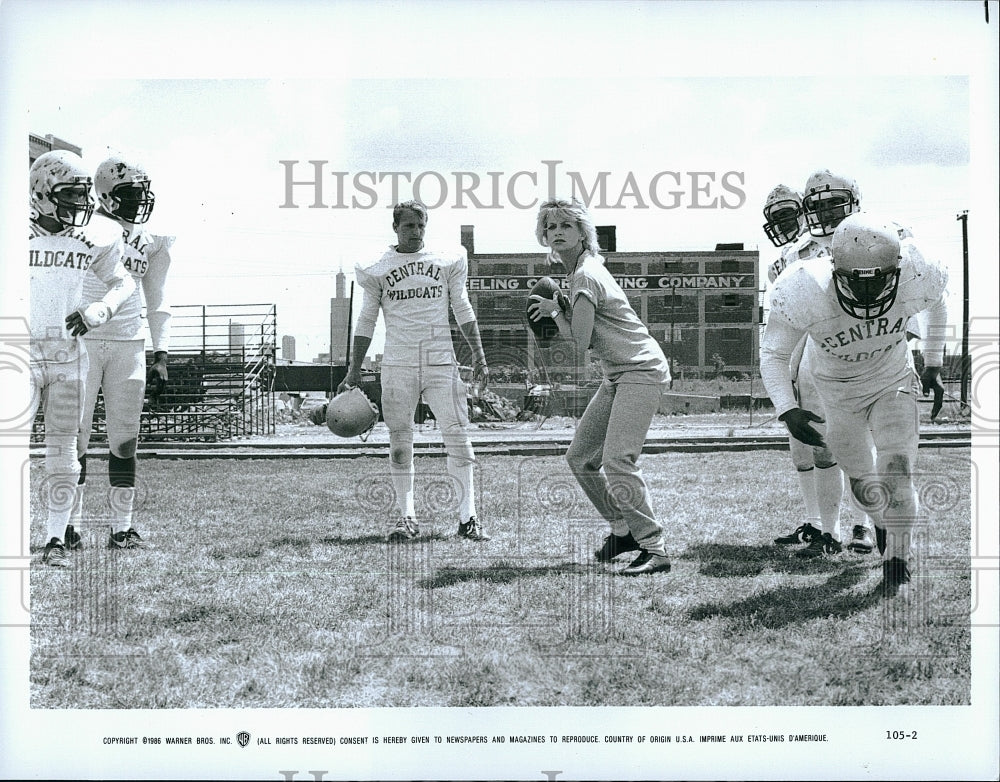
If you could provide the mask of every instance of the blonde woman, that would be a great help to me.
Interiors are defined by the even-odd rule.
[[[565,458],[588,498],[612,527],[609,535],[594,557],[608,563],[623,553],[640,552],[620,573],[628,576],[670,571],[662,529],[652,510],[648,489],[637,461],[662,394],[670,380],[669,366],[661,349],[631,307],[625,294],[606,268],[600,252],[593,219],[578,201],[552,200],[541,205],[537,218],[536,237],[566,268],[569,291],[568,301],[558,294],[550,299],[533,294],[527,310],[532,321],[553,316],[562,336],[574,344],[577,367],[585,365],[588,347],[600,361],[604,380],[584,412]]]

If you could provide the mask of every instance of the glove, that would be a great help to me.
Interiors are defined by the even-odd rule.
[[[933,402],[930,417],[932,422],[940,412],[943,405],[944,389],[940,379],[940,367],[925,366],[920,375],[921,386],[924,397],[933,391]]]
[[[791,435],[805,444],[816,447],[826,447],[825,442],[821,434],[811,426],[810,422],[825,423],[824,419],[810,411],[799,408],[792,408],[778,417],[787,427]]]
[[[155,401],[161,396],[165,390],[168,379],[168,374],[166,362],[167,353],[158,350],[154,355],[154,361],[151,365],[147,373],[146,385],[148,393],[152,401]]]
[[[91,304],[81,310],[77,310],[69,314],[65,320],[66,326],[72,336],[80,336],[92,329],[104,324],[111,318],[112,312],[110,306],[102,301],[98,301]]]

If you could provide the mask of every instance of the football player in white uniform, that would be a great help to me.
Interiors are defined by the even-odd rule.
[[[824,257],[798,263],[779,276],[772,294],[770,318],[765,329],[761,353],[761,375],[779,416],[794,437],[810,445],[827,445],[849,477],[852,493],[875,521],[878,546],[883,555],[883,596],[890,597],[908,590],[911,532],[918,515],[917,498],[912,482],[919,437],[915,378],[907,342],[907,323],[913,315],[926,310],[925,367],[920,378],[924,393],[939,384],[947,310],[945,305],[946,269],[923,258],[910,239],[900,240],[897,226],[864,213],[846,217],[833,234],[831,245],[833,265]],[[825,412],[826,439],[810,424],[824,420],[797,400],[788,360],[803,335],[809,335],[804,354],[811,362],[812,376]],[[877,503],[884,498],[884,511]]]
[[[45,454],[47,519],[43,563],[59,567],[69,566],[64,541],[79,470],[77,442],[83,408],[88,356],[81,336],[107,322],[135,289],[136,285],[121,263],[123,244],[120,228],[103,218],[93,218],[92,178],[78,155],[61,149],[42,154],[31,167],[29,175],[31,214],[29,220],[30,333],[30,379],[32,414],[42,403],[45,428]],[[92,272],[101,288],[99,295],[86,305],[81,299],[86,272]]]
[[[842,550],[840,527],[841,500],[845,491],[844,474],[827,447],[809,446],[790,435],[789,448],[806,508],[806,521],[792,532],[774,539],[778,545],[809,544],[797,554],[807,558],[837,553]],[[830,257],[829,248],[833,231],[847,215],[860,210],[861,192],[853,179],[823,169],[813,172],[807,180],[802,205],[803,229],[808,227],[809,231],[790,242],[780,258],[768,270],[772,289],[781,272],[795,262],[818,257]],[[790,373],[801,405],[822,415],[822,405],[817,395],[811,373],[810,359],[804,353],[806,340],[804,336],[791,355]],[[875,545],[869,521],[854,526],[848,549],[860,554],[870,553]]]
[[[476,318],[466,291],[468,266],[465,248],[439,251],[424,248],[424,234],[428,218],[426,207],[415,201],[405,201],[394,206],[392,227],[398,239],[374,264],[356,267],[356,277],[363,290],[363,301],[356,328],[350,368],[338,391],[360,385],[362,363],[370,345],[380,308],[385,319],[386,339],[381,368],[382,412],[390,434],[390,471],[400,515],[387,534],[390,541],[413,540],[419,533],[414,504],[413,425],[417,404],[422,395],[440,426],[447,455],[447,470],[454,483],[459,503],[458,537],[479,541],[489,540],[477,517],[473,479],[475,457],[467,431],[468,411],[466,389],[458,370],[448,317],[449,305],[459,327],[474,353],[474,382],[485,385],[488,380],[488,370]]]
[[[175,237],[152,234],[145,227],[156,203],[149,176],[141,165],[114,155],[101,163],[94,174],[100,214],[119,224],[124,240],[124,264],[137,286],[110,322],[88,332],[85,337],[89,359],[83,423],[78,445],[81,466],[74,506],[66,536],[66,544],[71,550],[82,545],[80,531],[86,476],[86,452],[89,444],[98,392],[103,391],[109,454],[111,529],[108,548],[138,549],[146,546],[132,523],[135,490],[136,450],[145,391],[148,382],[155,397],[162,393],[168,377],[167,366],[170,312],[165,298],[165,283],[171,260],[170,250]],[[142,311],[144,298],[154,360],[147,373]],[[85,276],[84,301],[88,302],[101,296],[101,282],[93,275]]]

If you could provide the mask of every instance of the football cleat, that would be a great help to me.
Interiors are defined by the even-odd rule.
[[[840,553],[842,549],[841,543],[832,537],[831,533],[824,533],[813,538],[805,548],[796,552],[796,556],[800,558],[814,558],[826,555],[832,555]]]
[[[613,534],[609,534],[606,538],[601,548],[595,551],[594,555],[597,560],[603,562],[610,562],[619,555],[628,552],[640,550],[640,546],[629,531],[626,535],[620,536]]]
[[[484,532],[476,516],[471,516],[467,522],[459,524],[457,535],[462,538],[482,542],[488,541],[492,538]]]
[[[83,547],[81,535],[77,532],[72,524],[68,524],[66,530],[64,540],[65,548],[71,551],[79,550]]]
[[[852,532],[852,538],[850,542],[847,546],[848,550],[860,554],[870,554],[876,546],[871,532],[866,525],[854,525]]]
[[[664,554],[658,554],[645,550],[641,550],[641,552],[630,564],[620,571],[620,575],[642,575],[660,572],[669,572],[671,568],[669,560]]]
[[[792,533],[774,539],[774,543],[781,545],[794,545],[802,543],[808,543],[822,535],[821,530],[807,522],[797,528]]]
[[[55,567],[69,567],[70,563],[63,544],[57,538],[53,537],[45,547],[42,557],[42,563]]]
[[[419,533],[419,527],[416,521],[413,517],[401,517],[394,525],[387,535],[387,541],[392,542],[411,540],[417,537]]]
[[[905,599],[908,595],[908,588],[911,578],[909,567],[906,561],[896,557],[883,561],[882,597],[887,598],[901,597]]]
[[[109,538],[107,548],[114,550],[125,550],[146,549],[147,545],[135,529],[131,528],[117,533],[112,532]]]

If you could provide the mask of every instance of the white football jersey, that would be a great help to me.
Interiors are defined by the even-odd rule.
[[[878,318],[861,320],[848,315],[839,305],[829,258],[819,257],[794,264],[779,276],[771,296],[771,310],[761,349],[761,373],[778,414],[795,406],[789,383],[785,384],[780,364],[785,362],[804,333],[809,337],[806,345],[811,371],[825,404],[856,409],[868,404],[889,388],[905,385],[912,374],[906,335],[908,320],[917,313],[928,309],[928,321],[933,324],[933,344],[927,344],[928,364],[940,364],[940,345],[946,313],[944,299],[948,272],[939,264],[925,260],[911,241],[901,242],[900,278],[895,302],[886,314]]]
[[[453,364],[455,359],[448,314],[449,306],[454,311],[456,322],[462,324],[476,320],[466,290],[468,270],[466,249],[462,247],[447,251],[422,250],[412,253],[399,253],[393,245],[373,264],[366,267],[356,266],[356,277],[365,293],[356,329],[357,336],[372,337],[380,306],[385,320],[386,338],[382,364],[388,366],[411,366]]]
[[[65,325],[66,316],[82,307],[82,294],[85,278],[89,273],[102,288],[95,300],[103,299],[114,310],[134,291],[134,283],[122,264],[123,240],[120,226],[105,218],[95,215],[85,227],[69,227],[58,233],[50,234],[34,222],[29,222],[30,325],[32,358],[53,361],[74,361],[79,349],[78,338],[70,336]]]
[[[151,234],[140,224],[123,232],[124,250],[122,263],[136,282],[136,289],[109,321],[101,326],[91,330],[85,335],[85,339],[118,340],[134,340],[143,338],[143,321],[142,308],[145,303],[153,351],[168,351],[170,310],[165,298],[165,283],[171,260],[170,250],[176,237]],[[101,299],[107,289],[95,275],[88,274],[85,278],[83,297],[85,304]]]

